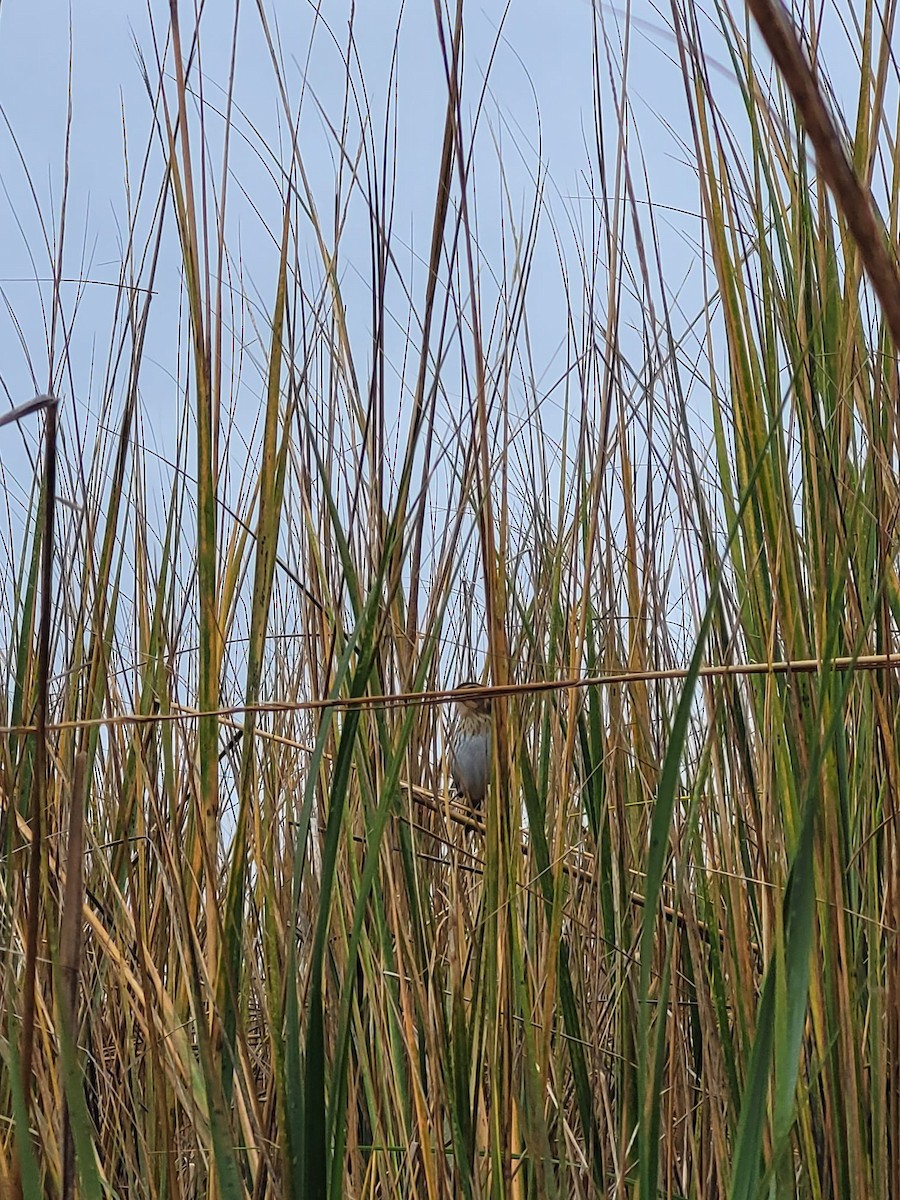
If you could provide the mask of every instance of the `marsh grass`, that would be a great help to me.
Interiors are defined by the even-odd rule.
[[[532,267],[540,227],[565,241],[536,160],[533,205],[519,219],[500,156],[500,257],[486,257],[492,204],[474,165],[484,97],[468,79],[462,5],[437,21],[447,100],[430,238],[414,283],[392,223],[396,91],[380,127],[349,39],[343,112],[323,116],[336,163],[333,208],[326,219],[309,186],[277,36],[259,15],[288,132],[279,155],[255,141],[281,199],[267,294],[248,300],[239,250],[227,240],[234,138],[253,139],[234,104],[234,70],[213,103],[197,65],[203,36],[185,16],[156,33],[146,72],[164,178],[154,177],[152,146],[136,171],[97,440],[79,420],[79,382],[62,408],[55,532],[49,467],[39,463],[22,529],[10,522],[2,753],[0,1193],[185,1197],[900,1196],[900,877],[894,839],[898,728],[894,630],[900,618],[895,546],[900,458],[897,360],[843,212],[814,170],[789,92],[748,50],[748,27],[722,7],[714,15],[744,102],[739,128],[718,104],[693,7],[672,6],[672,36],[683,74],[703,225],[695,256],[705,295],[687,323],[673,295],[653,206],[640,206],[624,43],[596,16],[595,229],[562,264],[566,367],[549,403],[532,363]],[[892,13],[867,4],[859,27],[860,81],[847,149],[857,177],[878,194],[890,264],[899,231]],[[446,793],[443,690],[480,668],[495,692],[495,778],[482,813],[470,814]],[[145,338],[170,221],[179,243],[183,339],[170,367],[180,402],[168,464],[144,436]],[[366,321],[347,316],[344,238],[360,204],[370,228]],[[73,314],[62,303],[65,200],[56,227],[49,379],[62,392]],[[256,389],[259,417],[243,428],[233,400],[242,388]],[[48,546],[55,554],[55,588],[40,585]],[[591,685],[528,690],[527,683],[588,680]],[[704,668],[771,663],[756,672]],[[611,63],[613,112],[602,98]]]

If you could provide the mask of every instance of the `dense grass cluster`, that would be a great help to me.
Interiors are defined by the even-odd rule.
[[[846,212],[814,169],[792,95],[751,44],[743,13],[714,12],[745,104],[739,128],[720,111],[692,5],[673,3],[671,36],[684,78],[704,235],[695,249],[704,305],[686,326],[667,280],[653,206],[637,205],[624,42],[596,15],[596,234],[564,268],[565,370],[549,407],[530,363],[534,244],[546,212],[539,162],[532,213],[517,222],[505,211],[502,261],[488,261],[478,229],[488,207],[472,165],[479,90],[465,90],[463,5],[437,17],[447,111],[430,235],[414,282],[392,223],[391,121],[367,114],[349,40],[344,114],[324,122],[334,140],[335,206],[327,218],[315,207],[297,135],[267,160],[282,198],[271,293],[252,303],[240,294],[239,249],[226,240],[232,91],[205,99],[188,16],[157,32],[158,79],[147,71],[165,177],[148,154],[133,200],[96,439],[85,434],[65,356],[71,322],[58,285],[48,336],[50,386],[69,398],[21,417],[47,426],[24,528],[8,527],[0,784],[0,1194],[176,1197],[386,1197],[777,1196],[883,1198],[900,1195],[900,880],[894,809],[900,792],[896,537],[900,481],[897,353]],[[867,1],[855,36],[860,77],[846,147],[863,201],[878,196],[888,284],[898,241],[897,65],[891,54],[894,10]],[[165,230],[174,222],[180,251],[183,342],[168,365],[182,401],[174,460],[162,466],[143,436],[144,349]],[[447,795],[446,687],[475,671],[493,689],[495,778],[481,813]],[[351,321],[342,291],[345,214],[363,202],[370,217],[369,314]],[[296,128],[275,34],[266,26],[285,130]],[[259,422],[240,430],[232,401],[248,387],[259,394]],[[61,212],[54,275],[66,274]],[[615,113],[600,103],[613,66]]]

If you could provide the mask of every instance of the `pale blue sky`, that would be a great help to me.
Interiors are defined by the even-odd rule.
[[[17,139],[43,217],[53,233],[62,192],[70,33],[65,7],[50,0],[3,0],[0,10],[0,158],[4,238],[0,246],[0,287],[21,328],[24,350],[10,314],[0,312],[0,388],[12,403],[47,385],[46,340],[35,276],[48,277],[50,264],[25,172],[11,136]],[[545,201],[564,234],[568,212],[586,216],[585,172],[593,156],[591,9],[585,0],[553,5],[513,0],[493,63],[479,149],[485,236],[499,229],[500,202],[493,139],[500,138],[511,194],[522,212],[530,202],[537,157],[539,109],[543,167],[548,173]],[[115,282],[125,226],[124,138],[134,180],[150,131],[150,105],[137,58],[140,49],[155,72],[149,12],[143,3],[82,0],[72,10],[72,110],[71,174],[67,228],[67,275]],[[667,277],[676,288],[694,267],[692,250],[682,239],[696,236],[696,186],[667,123],[685,138],[683,85],[670,57],[674,48],[651,4],[641,0],[634,10],[630,95],[661,225],[677,231],[667,243]],[[407,4],[401,25],[395,233],[418,256],[427,253],[445,94],[431,0]],[[268,20],[279,35],[294,110],[305,75],[309,88],[301,124],[301,144],[314,191],[326,214],[333,189],[333,149],[313,100],[338,121],[343,90],[340,56],[322,24],[310,49],[313,10],[308,4],[276,2],[267,6]],[[236,102],[259,136],[277,151],[285,124],[255,5],[242,5],[237,62]],[[385,83],[396,29],[396,5],[371,1],[357,6],[356,38],[376,127],[384,110]],[[237,187],[231,188],[229,236],[240,241],[245,269],[267,303],[271,294],[272,248]],[[202,50],[207,100],[215,106],[227,77],[233,6],[216,2],[204,10]],[[467,73],[469,105],[474,105],[505,5],[494,3],[467,7]],[[232,169],[269,222],[275,223],[279,197],[248,147],[237,138],[232,145]],[[546,221],[537,259],[548,307],[546,346],[537,348],[548,364],[559,336],[557,248]],[[80,367],[96,339],[103,348],[109,310],[93,313],[97,288],[87,289],[81,303],[72,347]],[[337,37],[345,38],[347,4],[326,0],[321,9]],[[149,6],[162,37],[169,6],[156,0]],[[154,183],[161,177],[162,159],[157,145],[150,174]],[[359,237],[363,270],[368,258],[367,238]],[[610,93],[606,87],[609,138],[613,133]],[[86,402],[89,382],[83,375],[76,384]],[[618,18],[612,8],[605,16],[611,32]],[[164,264],[157,285],[165,291],[168,275]],[[168,281],[178,262],[173,245]]]
[[[0,268],[0,408],[18,404],[51,385],[64,398],[65,461],[63,492],[77,493],[75,437],[90,447],[97,431],[112,348],[116,283],[127,225],[125,155],[133,194],[151,134],[151,102],[140,72],[143,54],[153,85],[158,77],[151,20],[162,43],[169,16],[168,0],[74,0],[71,14],[56,0],[1,0],[0,10]],[[578,307],[578,248],[596,236],[598,207],[592,60],[592,12],[589,0],[514,0],[466,5],[466,106],[473,114],[489,62],[489,86],[479,125],[475,166],[479,237],[486,260],[499,266],[508,229],[497,165],[500,154],[515,220],[530,212],[538,168],[544,175],[544,213],[536,246],[529,304],[531,346],[545,432],[552,443],[559,424],[558,399],[552,388],[565,366],[566,311],[560,257]],[[227,230],[234,285],[247,299],[241,336],[248,356],[234,397],[236,429],[249,429],[258,410],[260,342],[272,304],[277,256],[270,230],[278,228],[283,194],[268,172],[274,162],[288,163],[285,119],[256,4],[245,2],[240,8]],[[682,335],[703,304],[698,185],[682,147],[691,141],[683,84],[667,9],[639,0],[631,6],[628,137],[636,194],[643,205],[652,198],[661,239],[664,279]],[[400,25],[396,110],[398,115],[393,243],[416,309],[422,302],[444,116],[445,87],[432,0],[409,0]],[[267,0],[265,14],[280,47],[292,120],[305,88],[299,135],[304,164],[323,221],[330,226],[336,155],[327,124],[341,121],[348,5],[345,0],[323,0],[317,26],[313,6],[300,0]],[[143,438],[169,458],[186,375],[180,251],[170,211],[157,275],[140,390]],[[380,146],[398,6],[381,0],[360,0],[356,15],[357,88],[362,80]],[[52,240],[56,237],[63,184],[70,42],[72,119],[64,276],[95,282],[62,287],[71,336],[68,372],[48,380],[47,351],[51,264],[39,213]],[[341,285],[363,374],[367,368],[369,230],[364,204],[353,205],[342,240]],[[202,23],[201,50],[205,100],[214,109],[223,104],[235,8],[224,0],[207,0]],[[0,433],[0,469],[13,517],[26,508],[33,475],[22,445],[36,446],[37,423]],[[741,101],[710,21],[704,21],[718,104],[740,124]],[[393,284],[387,354],[399,397],[409,313],[397,282]],[[165,165],[158,139],[153,145],[138,229],[146,239]],[[612,157],[618,132],[609,74],[620,68],[601,61],[603,133]],[[211,111],[206,124],[215,181],[220,175],[221,120]],[[613,44],[624,20],[618,7],[603,8],[603,24]],[[620,317],[623,346],[641,314],[625,302]],[[111,388],[113,417],[120,408],[125,376],[120,370]],[[193,25],[187,4],[181,6],[184,37]],[[702,419],[703,389],[691,399]],[[359,122],[351,120],[350,147],[356,144]],[[313,261],[317,250],[310,232],[307,256]],[[490,311],[490,283],[485,281],[485,308]]]

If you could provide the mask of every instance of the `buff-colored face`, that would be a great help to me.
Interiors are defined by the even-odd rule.
[[[461,698],[457,702],[457,708],[461,714],[484,716],[490,714],[490,699],[478,696]],[[463,680],[457,686],[457,690],[476,688],[482,686],[474,680]]]

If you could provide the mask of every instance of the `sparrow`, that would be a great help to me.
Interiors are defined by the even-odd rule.
[[[458,791],[473,806],[478,806],[484,800],[491,771],[492,729],[490,710],[490,699],[468,696],[457,700],[455,707],[455,720],[450,743],[449,765],[453,781]],[[459,690],[479,687],[475,681],[465,680],[457,685]]]

